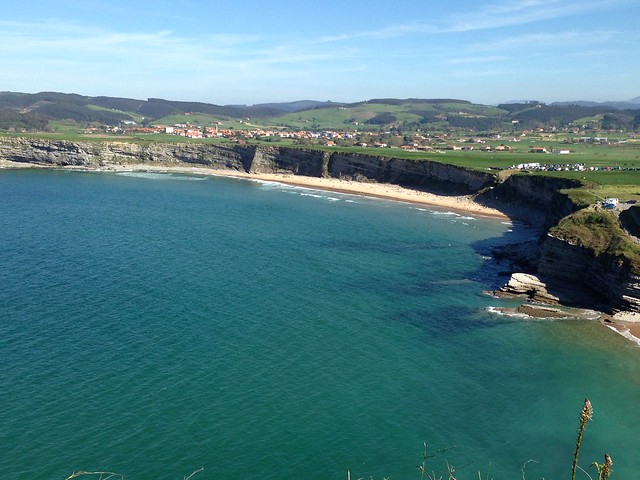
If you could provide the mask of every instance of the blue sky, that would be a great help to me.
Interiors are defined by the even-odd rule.
[[[488,105],[516,99],[534,99],[547,102],[567,100],[627,100],[640,95],[640,8],[639,0],[491,0],[483,1],[401,0],[254,1],[128,0],[65,0],[29,2],[0,0],[0,90],[32,93],[46,91],[141,98],[155,97],[226,104],[249,104],[307,99],[351,102],[383,97],[460,98]]]

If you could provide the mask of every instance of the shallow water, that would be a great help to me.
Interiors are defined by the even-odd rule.
[[[487,256],[490,245],[528,234],[520,226],[400,203],[266,183],[185,175],[0,171],[0,356],[0,477],[12,479],[65,479],[73,470],[108,470],[126,474],[128,479],[182,478],[201,466],[206,469],[194,478],[299,478],[326,479],[370,477],[418,478],[424,442],[428,443],[428,469],[444,471],[447,461],[458,468],[458,478],[477,478],[477,471],[499,478],[522,478],[521,467],[528,459],[527,478],[557,478],[569,476],[578,416],[584,397],[590,397],[596,412],[585,436],[581,462],[585,468],[608,452],[613,456],[615,478],[633,478],[638,466],[640,348],[597,324],[572,321],[526,321],[490,314],[486,308],[505,304],[481,294],[500,280]]]

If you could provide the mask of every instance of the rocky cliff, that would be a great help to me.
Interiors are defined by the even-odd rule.
[[[419,161],[414,161],[403,159],[373,156],[351,153],[332,153],[329,159],[328,172],[330,176],[341,178],[348,178],[359,181],[373,181],[385,183],[391,183],[445,193],[454,193],[458,194],[475,193],[484,188],[495,183],[495,176],[490,174],[427,160]]]
[[[611,313],[622,311],[640,314],[640,276],[634,272],[627,258],[606,253],[597,255],[592,249],[577,245],[548,234],[541,245],[541,250],[536,275],[514,273],[508,282],[498,293],[529,296],[532,300],[545,303],[559,303],[567,305],[593,308]]]
[[[228,147],[203,144],[183,144],[153,143],[145,144],[118,142],[77,142],[40,139],[8,138],[0,138],[0,159],[18,162],[60,166],[76,165],[81,166],[102,166],[110,164],[129,164],[150,163],[172,165],[184,163],[230,170],[245,171],[250,166],[255,154],[255,147]]]
[[[533,223],[539,224],[545,229],[557,224],[559,220],[581,208],[579,205],[575,204],[563,190],[580,187],[581,183],[575,180],[528,174],[514,174],[509,176],[503,181],[495,185],[495,187],[484,192],[478,197],[478,201],[490,205],[508,204],[510,208],[518,211],[520,217],[530,217]]]
[[[116,142],[80,142],[0,137],[0,159],[18,162],[63,166],[71,165],[104,166],[111,164],[133,164],[146,163],[171,165],[189,164],[221,169],[261,173],[284,173],[309,176],[346,178],[355,180],[402,184],[415,187],[436,189],[456,193],[472,193],[495,182],[495,177],[490,174],[430,161],[413,161],[379,156],[339,153],[330,153],[318,150],[281,147],[255,146],[226,146],[197,143],[186,143],[176,144],[153,142],[147,144]]]

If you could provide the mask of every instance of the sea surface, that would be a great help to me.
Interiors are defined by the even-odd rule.
[[[595,477],[591,464],[608,452],[614,460],[614,478],[639,478],[640,461],[640,347],[594,322],[536,320],[499,316],[489,309],[507,304],[482,293],[504,280],[488,255],[491,246],[532,235],[523,226],[403,203],[237,179],[170,174],[0,170],[0,478],[10,480],[63,480],[77,470],[123,473],[128,480],[182,479],[203,466],[194,479],[348,479],[419,479],[426,444],[425,470],[444,474],[450,464],[458,479],[521,479],[524,464],[527,479],[569,478],[580,407],[588,396],[596,413],[585,434],[580,464]]]

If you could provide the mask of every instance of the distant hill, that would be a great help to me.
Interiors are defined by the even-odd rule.
[[[551,104],[560,106],[575,105],[585,107],[594,107],[611,108],[619,110],[637,109],[640,108],[640,96],[626,101],[607,101],[603,102],[583,101],[555,102]]]
[[[302,100],[298,101],[281,103],[266,103],[253,105],[253,107],[263,108],[282,111],[290,113],[317,108],[341,106],[345,104],[328,101],[324,102],[311,100]]]
[[[548,105],[538,101],[513,102],[492,106],[473,103],[467,100],[446,98],[418,99],[379,98],[352,103],[308,100],[279,103],[268,103],[253,105],[227,105],[149,98],[145,100],[103,96],[94,97],[56,92],[43,92],[32,94],[0,91],[0,129],[44,130],[50,121],[73,121],[80,125],[96,124],[117,125],[124,123],[185,123],[194,121],[209,124],[231,121],[238,122],[235,126],[250,124],[267,128],[356,130],[407,132],[424,131],[437,131],[484,132],[543,127],[565,127],[571,124],[589,125],[595,128],[638,129],[640,125],[640,96],[625,102],[558,102]],[[623,104],[632,108],[622,109]]]
[[[173,101],[155,98],[144,100],[102,96],[94,97],[54,92],[44,92],[32,94],[9,92],[0,92],[0,108],[22,114],[32,113],[37,114],[49,119],[64,120],[72,120],[82,124],[94,122],[112,125],[127,121],[137,121],[144,117],[148,122],[168,115],[189,112],[197,112],[206,114],[238,117],[257,116],[271,116],[281,114],[281,110],[263,107],[249,107],[239,108],[220,106],[206,103]]]

